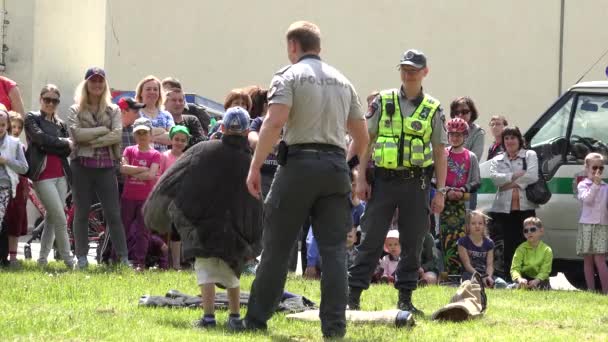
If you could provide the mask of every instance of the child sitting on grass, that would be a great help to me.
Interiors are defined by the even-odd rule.
[[[148,251],[146,258],[146,267],[154,267],[158,266],[159,269],[164,270],[168,270],[169,266],[169,248],[161,236],[156,233],[152,232],[150,236]]]
[[[488,236],[488,231],[487,226],[489,219],[483,212],[475,210],[467,213],[466,219],[465,230],[466,236],[462,237],[458,240],[458,253],[463,266],[461,281],[471,280],[472,275],[476,272],[482,276],[485,286],[489,287],[504,288],[508,285],[503,279],[494,276],[494,242]]]
[[[307,266],[305,271],[303,277],[307,279],[319,279],[321,275],[321,260],[319,255],[318,246],[311,229],[309,229],[306,241],[307,247]],[[351,266],[356,256],[356,250],[355,246],[358,239],[357,227],[353,227],[347,234],[346,239],[347,268]]]
[[[534,289],[550,289],[549,278],[552,267],[553,256],[552,249],[546,244],[541,239],[544,233],[544,228],[541,220],[536,217],[530,217],[523,221],[524,226],[523,233],[527,240],[518,246],[514,254],[510,272],[514,283],[511,287]]]
[[[395,281],[395,272],[397,268],[400,258],[401,250],[399,239],[399,230],[389,230],[385,239],[384,247],[384,251],[388,254],[381,259],[379,263],[379,268],[381,268],[382,272],[380,275],[380,283],[389,283],[393,284]]]
[[[438,265],[441,261],[436,248],[435,247],[435,242],[432,235],[429,231],[425,237],[423,243],[423,247],[421,257],[421,266],[418,271],[419,275],[418,286],[428,285],[436,285],[438,282],[438,273],[439,275]]]

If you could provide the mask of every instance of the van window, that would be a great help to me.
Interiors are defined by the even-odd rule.
[[[590,152],[597,152],[608,156],[608,148],[606,144],[608,141],[608,95],[580,95],[578,98],[577,107],[574,116],[572,131],[570,139],[570,146],[569,157],[573,157],[578,160],[584,159],[585,155]]]
[[[559,108],[555,114],[543,125],[530,141],[530,144],[532,148],[547,144],[553,141],[557,138],[566,138],[568,124],[569,120],[574,97],[572,96],[563,106]]]

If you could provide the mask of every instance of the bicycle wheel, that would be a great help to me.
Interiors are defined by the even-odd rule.
[[[109,235],[106,229],[106,223],[103,214],[103,210],[100,203],[92,204],[88,217],[88,231],[89,243],[93,242],[96,243],[96,261],[100,264],[108,259],[106,258],[109,246]]]

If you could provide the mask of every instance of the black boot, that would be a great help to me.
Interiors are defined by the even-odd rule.
[[[400,310],[404,311],[408,311],[412,314],[415,315],[419,315],[421,316],[425,314],[420,310],[415,307],[412,303],[411,296],[412,298],[412,291],[410,290],[399,290],[399,297],[397,307]]]
[[[352,310],[360,310],[360,298],[362,290],[359,288],[355,288],[349,287],[348,299],[347,304],[347,309]]]

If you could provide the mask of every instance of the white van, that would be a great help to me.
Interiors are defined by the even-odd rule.
[[[583,166],[585,155],[590,152],[598,152],[608,158],[608,81],[595,81],[576,84],[564,94],[543,114],[539,118],[524,135],[530,147],[538,153],[543,173],[548,181],[548,185],[553,195],[550,201],[536,211],[545,226],[544,240],[553,250],[555,261],[571,261],[581,259],[576,254],[576,240],[578,221],[580,213],[580,205],[576,197],[576,184],[584,177]],[[489,177],[489,162],[485,162],[480,165],[482,181],[478,198],[478,209],[489,210],[496,194],[496,189]],[[497,246],[501,245],[501,241],[497,241]]]

